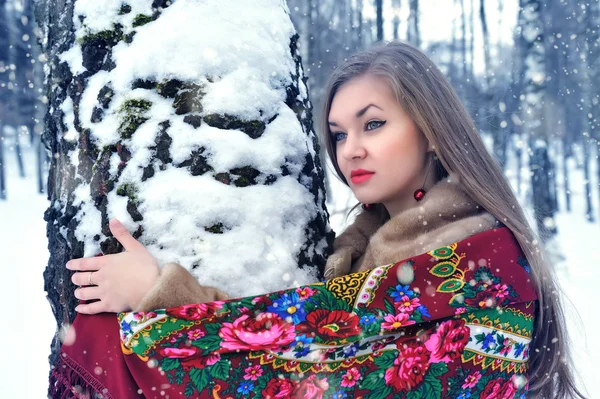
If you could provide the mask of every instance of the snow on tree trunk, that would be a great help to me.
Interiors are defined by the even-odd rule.
[[[73,320],[75,301],[69,272],[63,267],[69,259],[121,252],[122,246],[110,235],[108,220],[117,217],[160,262],[177,261],[191,271],[202,284],[217,286],[233,296],[253,295],[313,282],[320,278],[333,238],[325,208],[324,175],[318,156],[318,141],[312,127],[312,114],[295,33],[286,4],[280,0],[231,1],[157,0],[48,0],[38,5],[38,18],[42,23],[45,51],[49,63],[46,77],[50,108],[45,120],[45,140],[53,155],[48,187],[51,204],[45,214],[51,256],[44,274],[45,287],[59,326]],[[60,342],[54,339],[54,354]]]

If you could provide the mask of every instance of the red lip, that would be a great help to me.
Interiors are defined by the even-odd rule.
[[[370,174],[365,174],[352,177],[351,180],[353,184],[359,184],[365,182],[371,178],[374,174],[374,173]]]
[[[361,169],[356,169],[358,170],[353,170],[351,173],[351,179],[352,183],[357,184],[365,182],[371,178],[375,173],[376,172],[373,172]]]
[[[351,178],[357,176],[370,174],[374,174],[375,172],[370,171],[362,169],[358,169],[356,170],[352,170],[351,173]]]

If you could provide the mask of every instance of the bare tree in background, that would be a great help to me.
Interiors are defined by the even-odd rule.
[[[419,23],[419,0],[409,0],[409,11],[410,9],[407,25],[407,41],[413,44],[417,47],[421,48],[421,43]]]
[[[4,200],[7,198],[6,179],[6,167],[4,141],[4,129],[9,112],[9,103],[11,94],[9,90],[9,81],[10,67],[8,55],[9,51],[9,32],[6,7],[6,0],[0,0],[0,200]]]
[[[467,79],[468,75],[467,51],[466,37],[467,37],[466,23],[465,0],[460,0],[461,12],[461,29],[462,33],[461,38],[461,45],[462,65],[462,69],[463,79]]]
[[[384,31],[383,27],[384,23],[383,14],[383,0],[375,0],[376,11],[376,15],[377,23],[376,21],[377,33],[377,41],[379,42],[383,41],[384,35]]]
[[[594,194],[592,188],[591,164],[594,144],[598,149],[598,138],[600,138],[600,124],[594,114],[600,104],[600,88],[598,85],[600,82],[600,73],[597,71],[600,66],[600,49],[598,48],[600,41],[600,6],[598,2],[590,2],[586,9],[581,11],[581,29],[580,36],[585,39],[581,41],[582,53],[582,63],[586,66],[583,70],[584,81],[591,82],[583,88],[586,95],[584,105],[583,114],[585,121],[585,127],[586,133],[582,139],[585,152],[584,160],[586,203],[586,218],[590,221],[595,221],[592,198]],[[600,156],[596,158],[597,171],[597,192],[600,199]]]
[[[531,176],[532,202],[538,229],[541,238],[545,241],[557,231],[554,221],[554,206],[555,202],[552,197],[551,180],[552,167],[548,152],[548,143],[544,128],[545,116],[544,102],[546,91],[545,66],[544,27],[542,16],[542,3],[538,0],[521,0],[520,5],[522,9],[520,16],[521,35],[524,51],[523,75],[525,80],[524,95],[522,118],[525,131],[528,136],[528,144],[530,151],[530,159],[529,164]]]
[[[17,20],[18,16],[16,11],[14,2],[7,2],[5,6],[6,24],[8,31],[8,64],[10,68],[9,72],[8,90],[9,88],[8,108],[12,114],[14,134],[14,153],[16,157],[19,174],[21,178],[25,177],[25,172],[22,153],[19,128],[21,123],[22,109],[21,105],[22,92],[25,90],[24,85],[24,76],[26,71],[20,68],[23,63],[20,59],[21,51],[21,42],[19,24]]]
[[[394,15],[392,22],[393,24],[393,39],[395,40],[399,40],[399,36],[400,16],[401,4],[401,0],[392,0],[392,7]]]

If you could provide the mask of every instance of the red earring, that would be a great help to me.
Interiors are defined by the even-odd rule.
[[[422,188],[417,190],[414,192],[414,198],[417,202],[421,201],[424,197],[426,193],[426,191]]]
[[[425,185],[429,172],[431,168],[431,158],[430,160],[427,172],[425,179],[421,188],[416,190],[413,195],[414,199],[418,202],[422,200],[426,194],[426,190],[424,189]]]

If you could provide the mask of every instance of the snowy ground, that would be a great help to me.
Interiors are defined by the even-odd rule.
[[[574,161],[569,164],[571,180],[570,187],[572,194],[572,213],[559,213],[557,220],[559,235],[557,239],[558,251],[564,255],[564,259],[556,264],[561,285],[566,293],[568,298],[565,304],[565,312],[570,324],[570,338],[573,344],[574,356],[578,365],[578,376],[585,384],[590,398],[600,398],[600,385],[597,381],[600,365],[598,361],[600,354],[600,342],[597,335],[600,330],[600,322],[596,305],[598,289],[596,282],[600,281],[600,223],[590,223],[585,220],[584,213],[585,206],[584,199],[583,171],[575,169]],[[599,204],[595,196],[594,201],[595,218],[598,219]],[[562,208],[564,197],[559,197],[559,203]],[[592,184],[596,186],[600,183],[592,179]],[[562,177],[559,172],[559,182]]]
[[[5,324],[0,330],[0,336],[4,345],[0,367],[0,397],[5,398],[45,398],[47,383],[49,344],[54,331],[53,319],[49,305],[44,295],[42,274],[48,258],[47,244],[43,214],[48,204],[45,195],[36,194],[33,165],[33,153],[23,139],[27,178],[23,179],[18,178],[14,153],[8,148],[8,201],[0,201],[0,251],[4,278],[0,282],[0,303],[4,304]],[[561,282],[572,304],[567,307],[580,378],[586,383],[590,398],[600,398],[600,388],[593,382],[600,370],[600,366],[590,360],[600,357],[600,342],[596,339],[600,324],[593,307],[597,287],[595,283],[600,281],[600,250],[599,246],[600,224],[589,224],[583,217],[582,172],[571,165],[573,212],[569,214],[562,213],[557,217],[559,232],[558,245],[566,258],[556,265]],[[344,215],[333,210],[332,225],[336,231],[342,229]],[[350,202],[343,194],[338,196],[332,208],[344,207]],[[348,193],[336,180],[333,184],[335,193]]]
[[[0,330],[0,335],[3,346],[0,364],[0,398],[42,398],[46,397],[50,340],[54,333],[54,321],[49,304],[45,297],[42,274],[49,256],[46,237],[46,225],[42,215],[49,204],[44,195],[37,194],[37,184],[35,179],[34,156],[30,148],[24,148],[26,179],[19,179],[14,153],[9,149],[5,155],[8,159],[8,174],[7,183],[8,201],[0,201],[0,254],[2,279],[0,279],[0,302],[4,307],[5,321]]]

